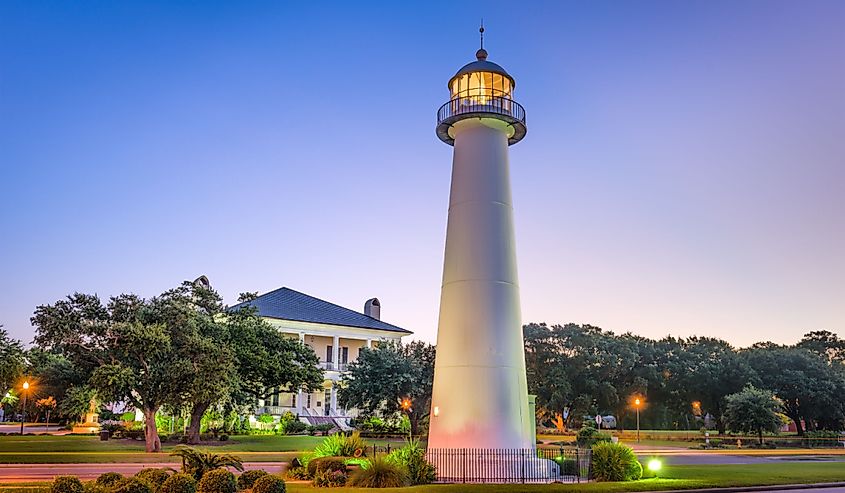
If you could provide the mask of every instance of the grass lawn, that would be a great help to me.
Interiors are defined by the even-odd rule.
[[[170,462],[174,461],[167,453],[177,445],[169,443],[163,444],[163,454],[145,454],[143,441],[123,440],[100,441],[98,437],[65,435],[61,436],[0,436],[0,463],[63,463]],[[324,437],[296,436],[254,435],[252,436],[234,436],[228,441],[201,445],[205,447],[212,447],[217,451],[234,453],[249,462],[266,461],[286,461],[303,451],[311,450],[325,438]],[[377,440],[368,442],[384,445],[389,442],[384,440]]]
[[[424,492],[451,493],[468,493],[481,492],[485,493],[548,492],[625,492],[736,486],[767,485],[845,481],[845,462],[832,463],[791,463],[773,464],[676,466],[666,467],[659,478],[642,480],[638,482],[543,485],[430,485],[406,488],[376,490],[388,493],[420,493]],[[46,493],[49,487],[46,483],[0,484],[0,493]],[[303,484],[288,483],[288,492],[295,493],[318,491],[328,491]],[[375,490],[352,488],[332,488],[339,493],[363,493]]]

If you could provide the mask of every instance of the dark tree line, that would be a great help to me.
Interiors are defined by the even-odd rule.
[[[630,401],[633,395],[643,396],[646,405],[642,411],[643,425],[663,429],[684,429],[697,428],[695,417],[710,414],[720,432],[725,432],[725,397],[739,392],[749,385],[773,393],[782,404],[782,412],[795,421],[799,435],[808,430],[840,430],[845,428],[845,402],[840,397],[845,394],[845,342],[829,331],[810,332],[797,344],[789,346],[761,342],[747,349],[736,349],[723,340],[704,337],[649,339],[626,333],[619,335],[588,325],[565,325],[527,324],[524,329],[529,391],[537,395],[538,418],[548,426],[579,426],[584,417],[598,413],[615,415],[620,426],[628,424],[634,411]]]

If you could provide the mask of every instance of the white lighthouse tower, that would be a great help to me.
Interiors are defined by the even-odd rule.
[[[513,203],[510,189],[508,147],[521,141],[526,133],[525,111],[513,98],[515,80],[500,66],[488,60],[483,44],[476,54],[477,59],[461,68],[448,82],[451,98],[438,111],[437,136],[454,148],[451,186],[428,447],[432,449],[530,449],[535,447],[533,432],[534,415],[529,411],[513,221]]]

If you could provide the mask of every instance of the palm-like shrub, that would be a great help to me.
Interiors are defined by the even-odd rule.
[[[100,475],[96,480],[96,484],[102,485],[108,487],[112,487],[121,480],[124,478],[120,473],[114,472],[107,472]]]
[[[642,475],[642,467],[631,448],[621,444],[604,442],[596,444],[592,448],[592,473],[594,478],[598,481],[625,481],[638,480]]]
[[[180,457],[182,461],[182,472],[193,476],[196,480],[200,480],[206,472],[225,467],[231,467],[242,472],[244,469],[240,458],[230,454],[220,454],[180,445],[175,448],[169,455]]]
[[[158,492],[159,493],[196,493],[197,485],[196,481],[193,476],[182,473],[175,473],[169,477],[164,482]]]
[[[53,481],[50,488],[51,493],[83,493],[84,486],[77,476],[57,476]]]
[[[114,486],[113,493],[152,493],[152,489],[149,483],[138,478],[134,477],[129,477],[121,480]]]
[[[358,457],[366,455],[366,443],[360,436],[360,432],[354,432],[349,436],[339,433],[328,436],[314,449],[313,458],[322,457]]]
[[[353,473],[349,479],[350,485],[355,487],[374,488],[403,487],[409,485],[410,481],[409,475],[407,469],[402,465],[392,461],[379,457],[372,460],[368,467],[359,469]]]
[[[158,468],[145,468],[138,471],[134,476],[142,481],[146,481],[150,486],[153,493],[157,493],[164,482],[168,479],[169,475],[166,470]]]
[[[286,493],[286,486],[284,481],[277,476],[267,474],[258,478],[254,483],[252,487],[252,493]]]
[[[213,469],[204,474],[198,484],[197,493],[235,493],[237,490],[235,476],[229,471],[225,469]]]
[[[266,471],[258,469],[260,470],[251,470],[243,472],[237,479],[237,486],[239,490],[243,490],[252,489],[255,482],[260,478],[269,474]]]
[[[431,484],[436,478],[436,471],[434,466],[425,459],[425,451],[418,439],[412,439],[407,441],[406,445],[393,451],[388,455],[387,460],[403,466],[407,469],[411,485]]]

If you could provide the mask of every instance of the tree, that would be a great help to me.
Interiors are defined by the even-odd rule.
[[[49,429],[49,424],[50,414],[52,410],[56,408],[57,404],[55,399],[51,396],[36,400],[36,405],[39,409],[44,410],[46,414],[45,421]]]
[[[338,394],[340,403],[345,407],[353,407],[372,415],[390,416],[403,412],[407,413],[411,426],[411,434],[419,435],[421,422],[429,415],[432,393],[435,353],[434,346],[416,341],[404,345],[400,342],[383,342],[373,349],[363,349],[357,360],[349,365],[347,373],[343,375],[342,385]],[[404,410],[402,404],[406,399],[410,401],[410,407]]]
[[[682,346],[670,363],[669,372],[676,376],[676,385],[683,389],[682,394],[688,403],[694,401],[699,402],[704,412],[711,414],[716,420],[719,433],[726,432],[723,417],[724,398],[743,389],[751,380],[754,374],[745,360],[740,357],[732,346],[723,340],[704,337],[692,337],[682,342]]]
[[[166,298],[142,299],[134,295],[113,296],[105,306],[97,296],[76,293],[51,305],[43,305],[36,308],[32,321],[36,329],[35,343],[44,349],[61,354],[88,376],[88,384],[106,401],[126,401],[142,410],[145,420],[145,439],[147,452],[158,452],[162,449],[155,422],[156,412],[167,402],[172,402],[190,380],[192,367],[178,355],[178,344],[181,327],[166,324],[162,316],[168,302]]]
[[[841,429],[845,420],[845,405],[840,398],[845,392],[845,379],[840,362],[832,366],[827,357],[803,348],[780,346],[769,343],[760,343],[743,352],[743,356],[754,371],[760,387],[772,392],[782,401],[785,414],[795,422],[798,434],[803,437],[805,424],[810,431],[818,428]]]
[[[232,408],[241,405],[254,405],[257,399],[269,397],[272,390],[282,388],[312,391],[322,387],[324,373],[317,366],[318,358],[311,348],[295,339],[286,337],[261,317],[255,308],[247,304],[229,312],[223,308],[219,295],[209,287],[201,283],[183,283],[182,287],[167,293],[174,308],[169,317],[172,323],[189,327],[181,336],[185,341],[181,355],[193,365],[192,377],[181,396],[182,400],[190,410],[190,423],[188,427],[188,444],[199,444],[202,417],[213,405],[225,404]],[[239,302],[250,301],[250,295],[241,295]]]
[[[96,403],[98,402],[96,389],[86,386],[78,386],[70,388],[66,393],[59,406],[59,410],[64,416],[73,421],[82,421],[91,408],[92,401]]]
[[[814,331],[805,334],[800,342],[795,347],[809,350],[824,357],[831,362],[845,362],[845,340],[840,339],[836,334],[826,330]]]
[[[759,444],[763,444],[763,432],[777,432],[781,425],[781,419],[779,413],[781,406],[772,392],[759,389],[749,385],[739,392],[725,397],[724,421],[731,430],[746,433],[757,433],[759,440]]]
[[[237,365],[237,380],[232,398],[233,403],[254,405],[257,399],[266,399],[281,388],[290,391],[302,390],[309,392],[322,388],[325,373],[318,367],[319,359],[312,348],[296,339],[285,336],[259,315],[255,307],[247,304],[226,313],[225,322]],[[246,293],[240,295],[239,302],[248,302],[256,297],[252,294]]]
[[[0,395],[5,395],[5,393],[13,388],[23,375],[25,364],[24,351],[22,343],[18,340],[9,337],[8,332],[0,326]]]

